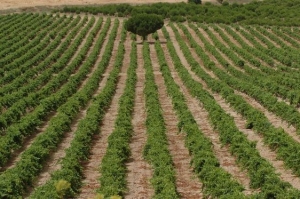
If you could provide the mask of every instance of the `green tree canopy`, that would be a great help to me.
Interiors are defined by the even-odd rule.
[[[148,35],[155,32],[155,31],[160,29],[163,27],[164,23],[163,19],[161,16],[154,14],[139,14],[130,18],[125,24],[125,29],[128,31],[138,35],[142,36],[143,40],[146,40],[147,36]]]
[[[201,4],[202,2],[202,0],[188,0],[189,3]]]

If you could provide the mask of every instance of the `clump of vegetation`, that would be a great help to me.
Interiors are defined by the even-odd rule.
[[[71,185],[68,181],[64,180],[59,180],[55,185],[56,191],[60,198],[63,198],[66,192],[70,189]]]
[[[189,3],[201,4],[203,2],[200,0],[188,0]]]
[[[106,197],[102,194],[97,194],[94,199],[103,199]],[[111,195],[109,199],[120,199],[123,197],[116,195],[112,196]]]
[[[163,18],[160,16],[153,14],[138,14],[140,15],[136,15],[129,19],[125,24],[125,29],[128,31],[138,35],[142,37],[144,41],[146,40],[148,35],[155,32],[163,27],[164,23]]]

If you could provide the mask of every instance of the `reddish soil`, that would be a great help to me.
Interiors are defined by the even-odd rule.
[[[189,199],[196,199],[204,197],[201,192],[202,185],[199,180],[193,172],[191,165],[190,167],[191,158],[188,149],[184,147],[185,139],[185,135],[179,132],[177,127],[178,119],[173,109],[172,101],[168,96],[166,87],[161,73],[159,68],[160,68],[157,56],[154,45],[150,45],[150,54],[155,75],[155,81],[158,87],[159,99],[163,111],[163,115],[165,122],[168,142],[169,144],[169,150],[171,154],[175,169],[176,175],[176,187],[178,191],[182,198]]]
[[[95,194],[95,190],[99,188],[100,184],[99,179],[101,175],[99,169],[102,159],[106,153],[106,149],[108,145],[107,139],[114,129],[114,123],[117,116],[119,105],[119,99],[123,93],[127,76],[122,74],[119,79],[115,94],[112,100],[111,104],[104,117],[102,121],[101,127],[100,134],[94,136],[92,143],[91,154],[88,161],[84,165],[83,176],[84,174],[83,186],[80,193],[79,198],[92,198]],[[123,62],[123,66],[121,69],[121,73],[125,73],[129,66],[129,55],[131,47],[128,36],[125,42],[125,57]],[[119,27],[117,37],[115,40],[114,49],[118,49],[120,38],[120,32],[122,27],[120,24]],[[114,61],[117,53],[113,53],[111,61]]]
[[[228,147],[221,144],[219,140],[219,135],[213,129],[210,125],[208,117],[208,113],[202,108],[202,104],[196,99],[191,96],[181,80],[177,74],[174,74],[174,78],[181,88],[183,93],[187,98],[187,103],[199,127],[206,136],[211,139],[214,147],[214,151],[216,156],[220,162],[221,167],[229,173],[239,182],[245,187],[245,194],[251,194],[252,192],[249,187],[250,180],[246,172],[239,167],[236,163],[235,157],[231,155]],[[191,71],[188,63],[180,49],[179,45],[175,38],[173,31],[170,29],[168,29],[169,34],[175,48],[180,59],[182,63],[189,71],[193,77],[198,79],[195,74]],[[175,71],[173,64],[168,61],[171,71]],[[167,49],[163,51],[166,52],[165,55],[169,60],[171,59]],[[201,82],[205,87],[205,84],[202,80]]]
[[[137,56],[138,67],[137,68],[137,80],[134,106],[132,123],[133,125],[133,134],[130,145],[131,155],[127,164],[128,173],[127,180],[128,191],[124,198],[135,199],[150,198],[154,195],[154,191],[151,186],[150,181],[153,172],[150,165],[144,160],[143,155],[143,151],[147,138],[145,122],[146,118],[145,97],[143,92],[144,88],[145,80],[145,70],[143,66],[144,62],[142,54],[142,45],[138,45],[137,48],[138,55]]]

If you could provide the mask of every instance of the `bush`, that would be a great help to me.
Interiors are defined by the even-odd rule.
[[[238,66],[243,67],[244,65],[244,61],[243,60],[239,60],[238,62]]]
[[[186,21],[185,17],[181,16],[171,16],[170,19],[172,22],[182,22]]]
[[[203,2],[200,0],[188,0],[189,3],[201,4]]]
[[[125,29],[128,31],[141,36],[143,37],[143,40],[146,40],[147,36],[148,35],[155,32],[163,27],[164,23],[163,19],[161,16],[154,14],[138,14],[129,19],[125,24]]]

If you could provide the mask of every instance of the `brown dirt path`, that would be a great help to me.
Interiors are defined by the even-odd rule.
[[[204,81],[191,71],[189,67],[187,67],[187,68],[194,79],[202,84],[205,89],[210,93],[221,107],[230,115],[234,118],[235,123],[240,131],[244,133],[251,141],[255,141],[257,142],[257,146],[256,147],[262,157],[269,161],[273,166],[275,168],[276,172],[280,174],[280,178],[284,181],[288,182],[294,187],[298,189],[300,188],[300,179],[294,175],[290,169],[286,169],[282,160],[277,160],[276,153],[263,144],[263,138],[261,137],[252,130],[250,129],[245,129],[247,121],[239,114],[233,110],[230,106],[219,94],[215,93],[214,93],[208,88],[207,87]],[[188,66],[188,63],[183,65]],[[251,193],[247,190],[246,194],[247,193]],[[174,45],[176,43],[175,39],[174,41]]]
[[[143,151],[147,138],[145,122],[146,118],[145,97],[143,92],[144,88],[145,80],[145,70],[143,66],[144,62],[142,52],[142,45],[137,45],[137,80],[135,98],[132,121],[133,127],[133,135],[130,144],[131,155],[128,162],[126,163],[128,171],[127,180],[128,191],[124,198],[129,199],[135,199],[150,198],[154,195],[154,191],[150,184],[150,180],[153,174],[151,167],[143,157]]]
[[[13,152],[11,157],[10,158],[10,159],[4,167],[0,168],[0,172],[1,172],[7,169],[14,167],[16,163],[20,160],[22,154],[25,150],[29,148],[34,141],[37,136],[45,131],[49,125],[51,118],[55,117],[57,114],[57,112],[55,111],[50,112],[45,120],[42,125],[36,128],[37,129],[35,133],[34,133],[30,136],[24,139],[24,142],[22,147],[21,148],[14,151]],[[83,38],[82,42],[78,48],[75,53],[69,61],[67,65],[72,62],[72,59],[73,61],[80,50],[80,46],[82,46],[85,42],[89,34],[92,30],[95,25],[95,23],[94,22],[94,26],[91,27],[84,38]],[[83,29],[85,26],[82,27],[82,28]],[[77,35],[78,36],[80,33],[77,34]],[[88,23],[87,21],[86,25]],[[56,75],[55,73],[54,76]]]
[[[203,194],[201,192],[202,185],[199,181],[196,176],[193,172],[193,168],[190,166],[191,158],[188,150],[185,146],[185,135],[179,132],[177,127],[178,119],[173,108],[172,102],[170,98],[167,93],[167,89],[161,72],[156,52],[154,45],[150,45],[150,54],[153,68],[155,75],[155,82],[158,87],[159,99],[163,113],[164,118],[166,127],[166,133],[169,145],[168,147],[173,161],[176,174],[176,188],[181,197],[185,199],[198,199],[203,197]]]
[[[208,114],[204,108],[202,108],[202,104],[196,99],[191,96],[181,80],[178,75],[179,74],[174,74],[174,78],[181,88],[183,93],[186,97],[188,106],[194,117],[199,127],[206,136],[210,138],[213,144],[215,154],[220,163],[220,166],[229,173],[239,182],[245,187],[245,194],[249,194],[253,192],[249,189],[250,180],[248,176],[247,177],[247,172],[243,171],[236,163],[236,158],[230,154],[229,148],[227,146],[223,146],[219,140],[219,136],[217,132],[213,130],[209,122]],[[174,46],[181,61],[184,66],[187,66],[187,68],[191,73],[188,63],[180,49],[180,47],[171,28],[167,28]],[[165,46],[164,52],[169,64],[169,66],[172,71],[176,71],[176,70],[171,62],[171,58]],[[201,82],[204,86],[205,86],[205,82]],[[193,76],[195,79],[196,77],[194,74]]]
[[[106,149],[108,145],[107,139],[114,129],[114,123],[117,116],[119,105],[118,103],[120,98],[124,91],[127,75],[120,75],[116,90],[112,100],[111,104],[104,117],[102,121],[101,127],[100,134],[94,136],[92,143],[91,154],[88,161],[82,165],[84,166],[83,174],[84,178],[83,185],[81,189],[81,193],[79,194],[78,198],[92,198],[95,194],[96,189],[100,187],[99,179],[101,175],[99,171],[99,167],[104,156],[106,152]],[[123,61],[123,66],[120,73],[126,73],[129,66],[130,61],[129,57],[131,47],[128,35],[125,44],[125,57]],[[120,38],[120,32],[122,28],[122,24],[120,23],[117,36],[115,40],[114,49],[118,49]],[[117,53],[113,53],[111,61],[114,61]]]

